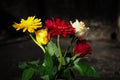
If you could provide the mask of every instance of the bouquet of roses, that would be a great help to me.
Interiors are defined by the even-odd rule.
[[[98,75],[94,68],[91,66],[87,64],[82,62],[81,59],[84,58],[85,55],[90,54],[92,50],[90,46],[86,41],[86,35],[89,28],[86,28],[84,22],[76,20],[75,22],[69,21],[71,22],[68,22],[59,18],[54,18],[46,20],[44,24],[40,21],[42,20],[34,17],[36,16],[31,16],[33,17],[28,17],[27,20],[23,19],[22,18],[20,23],[14,23],[13,26],[16,30],[20,30],[23,29],[23,32],[27,32],[28,34],[31,38],[40,48],[43,52],[40,54],[44,54],[44,59],[42,63],[40,63],[40,59],[32,61],[26,62],[22,62],[19,66],[22,70],[23,68],[22,80],[28,80],[33,78],[34,76],[44,80],[54,80],[61,79],[70,80],[74,80],[75,78],[75,74],[80,74],[80,76],[98,77]],[[60,42],[61,38],[65,38],[69,37],[71,39],[68,41],[69,42],[63,45],[67,45],[67,46],[64,52],[62,49],[61,44]],[[76,45],[74,47],[72,45],[75,41],[76,43]],[[70,52],[71,46],[73,49],[73,52]]]

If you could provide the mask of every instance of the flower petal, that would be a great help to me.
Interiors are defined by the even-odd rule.
[[[39,44],[46,45],[48,43],[49,39],[49,35],[47,31],[47,29],[41,29],[35,32],[36,34],[36,39]]]
[[[23,29],[23,32],[27,31],[31,33],[35,32],[35,29],[40,28],[42,27],[42,23],[41,21],[40,23],[41,19],[37,19],[37,17],[35,20],[35,16],[31,16],[33,17],[28,17],[27,20],[21,19],[20,23],[15,23],[14,22],[13,27],[17,30]]]

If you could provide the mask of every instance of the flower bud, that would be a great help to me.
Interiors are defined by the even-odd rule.
[[[36,35],[36,39],[39,44],[45,45],[49,42],[49,38],[50,38],[48,33],[47,30],[48,29],[41,29],[35,32]]]

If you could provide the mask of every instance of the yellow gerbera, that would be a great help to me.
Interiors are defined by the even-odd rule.
[[[21,19],[20,23],[16,23],[16,21],[13,25],[13,27],[17,30],[23,29],[23,33],[24,32],[27,30],[29,30],[27,31],[31,33],[36,31],[35,30],[35,29],[43,27],[42,26],[42,22],[39,22],[42,20],[37,18],[35,20],[35,16],[31,16],[33,17],[28,17],[27,20]]]
[[[45,45],[49,42],[49,38],[50,38],[48,33],[47,30],[48,29],[41,29],[35,32],[36,35],[36,39],[39,44]]]

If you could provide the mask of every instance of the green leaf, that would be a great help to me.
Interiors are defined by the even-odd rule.
[[[77,58],[74,62],[74,64],[78,63],[80,60],[80,58]]]
[[[23,63],[19,63],[18,67],[21,69],[24,69],[28,66],[26,62],[21,62]]]
[[[74,64],[73,68],[75,72],[76,72],[83,76],[84,75],[84,71],[82,70],[81,66],[78,65],[80,64]]]
[[[43,80],[50,80],[49,75],[45,75],[41,77]]]
[[[56,47],[56,44],[51,41],[47,44],[46,49],[51,56],[56,55],[56,57],[59,57],[57,45]]]
[[[22,80],[30,80],[28,79],[32,78],[33,75],[35,71],[36,70],[32,68],[27,68],[29,69],[25,69],[23,72],[22,76]]]
[[[40,65],[39,66],[36,72],[37,72],[38,76],[43,76],[47,74],[46,72],[46,68],[44,66]]]
[[[38,66],[40,62],[39,59],[38,60],[27,62],[23,62],[19,63],[18,67],[22,69],[26,69],[24,68],[29,67],[31,66],[31,67],[33,66],[31,65]]]
[[[39,66],[39,67],[36,72],[38,73],[36,74],[42,78],[42,79],[47,80],[50,78],[51,78],[55,75],[55,71],[43,66]]]
[[[91,66],[87,64],[80,62],[78,63],[74,63],[74,67],[73,68],[76,72],[80,73],[81,76],[96,77],[100,77],[99,76],[95,69]]]
[[[69,63],[71,59],[69,57],[65,57],[65,58],[67,62],[68,63]]]
[[[39,59],[37,60],[28,62],[28,64],[37,65],[41,62],[40,61]]]
[[[53,67],[53,63],[52,58],[48,52],[46,52],[44,56],[44,66],[51,68]]]
[[[66,69],[62,72],[65,72],[61,75],[67,79],[65,80],[74,80],[73,77],[74,76],[71,72],[70,69]]]
[[[53,63],[53,62],[52,58],[48,52],[46,52],[44,56],[44,61],[43,65],[45,69],[44,71],[46,74],[47,75],[51,76],[55,74]]]

